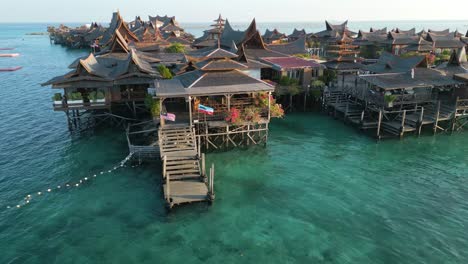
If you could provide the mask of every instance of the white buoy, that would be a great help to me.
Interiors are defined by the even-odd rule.
[[[79,184],[74,185],[77,187],[79,187]]]
[[[50,192],[53,190],[49,189],[46,191]]]

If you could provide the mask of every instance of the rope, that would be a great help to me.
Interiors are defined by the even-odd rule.
[[[77,181],[72,183],[68,183],[61,185],[57,185],[56,187],[52,188],[45,189],[45,191],[39,191],[33,194],[29,194],[24,197],[24,199],[15,205],[8,205],[3,208],[7,209],[19,209],[29,204],[34,198],[43,196],[49,193],[56,192],[63,189],[68,190],[73,188],[77,188],[81,186],[86,183],[91,181],[102,175],[109,174],[121,168],[125,167],[127,162],[134,156],[134,153],[130,153],[128,156],[111,169],[103,171],[97,173],[83,178]],[[138,167],[138,165],[133,165],[132,168]]]

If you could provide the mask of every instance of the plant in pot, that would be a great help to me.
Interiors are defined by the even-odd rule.
[[[68,103],[71,104],[82,104],[83,102],[83,98],[81,94],[82,93],[76,92],[75,93],[71,93],[69,96],[69,98]]]
[[[384,99],[388,107],[392,108],[393,107],[393,103],[396,99],[397,98],[396,95],[394,95],[390,93],[386,93],[384,96]]]
[[[238,125],[242,124],[242,121],[241,114],[240,110],[234,107],[233,106],[227,114],[227,116],[225,120],[229,123],[236,125]]]
[[[96,102],[100,103],[104,103],[105,101],[105,94],[103,92],[99,91],[96,94]]]
[[[53,97],[54,105],[58,105],[62,104],[62,95],[59,93],[55,93]]]
[[[95,103],[97,102],[97,98],[96,94],[98,94],[94,91],[92,92],[90,92],[88,96],[89,99],[91,103]]]
[[[285,114],[282,105],[280,104],[274,103],[276,104],[272,104],[270,108],[271,117],[278,118],[283,118]]]
[[[252,123],[256,123],[260,122],[261,118],[259,109],[255,107],[247,107],[244,111],[244,117],[245,121],[252,122]]]

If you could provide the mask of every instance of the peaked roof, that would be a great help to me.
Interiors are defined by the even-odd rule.
[[[244,31],[234,30],[230,24],[228,20],[226,20],[225,24],[224,29],[221,35],[221,43],[224,47],[229,48],[231,47],[233,42],[237,45],[239,45],[245,37],[246,31]]]
[[[450,58],[449,63],[449,64],[458,65],[462,65],[467,63],[468,61],[467,59],[466,48],[464,47],[461,48],[453,51]]]
[[[111,52],[123,52],[128,53],[130,49],[127,43],[119,31],[116,31],[113,36],[114,37],[110,40],[110,44],[108,45],[110,53]]]
[[[249,69],[247,68],[249,67],[239,62],[229,59],[222,59],[218,60],[208,60],[201,62],[197,63],[196,66],[199,69],[205,71],[223,71],[236,69],[243,70]]]
[[[330,22],[326,21],[325,20],[326,28],[329,31],[337,30],[335,31],[345,31],[347,27],[348,21],[347,19],[346,21],[341,24],[331,24]]]
[[[287,37],[294,38],[298,38],[306,35],[307,34],[305,30],[306,29],[298,30],[295,28],[292,34]]]
[[[283,44],[273,44],[267,45],[267,49],[268,48],[274,51],[289,55],[302,54],[306,53],[306,39],[305,35],[301,36],[297,40]]]
[[[200,70],[196,70],[177,76],[170,80],[159,80],[155,81],[156,97],[175,97],[198,96],[223,95],[228,93],[235,94],[252,93],[256,92],[273,91],[274,87],[268,83],[252,77],[238,70],[221,71],[205,72]]]
[[[113,12],[113,17],[109,27],[105,33],[102,40],[102,44],[106,45],[110,43],[116,32],[120,33],[127,43],[131,41],[138,42],[139,40],[137,36],[129,29],[127,25],[122,18],[119,12],[115,12],[114,14]]]
[[[205,57],[211,59],[213,59],[236,58],[238,57],[238,55],[220,48],[219,47],[203,57]]]
[[[362,66],[365,70],[376,73],[395,73],[406,72],[410,71],[416,67],[424,65],[426,61],[426,56],[415,56],[407,58],[400,57],[387,52],[383,52],[377,63],[369,65],[364,65]]]
[[[107,78],[111,71],[103,66],[103,65],[99,64],[95,57],[91,52],[90,55],[85,59],[80,59],[77,69],[77,73],[82,69],[83,69],[90,74],[98,77]]]

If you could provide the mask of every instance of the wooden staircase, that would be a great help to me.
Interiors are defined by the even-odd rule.
[[[209,181],[209,185],[207,185],[207,179],[205,171],[205,161],[204,154],[199,154],[194,128],[186,125],[166,125],[158,130],[161,156],[163,163],[163,174],[164,186],[163,184],[164,195],[168,208],[172,208],[173,206],[188,203],[208,201],[212,201],[214,197],[213,181],[214,175],[214,167],[210,170]]]

